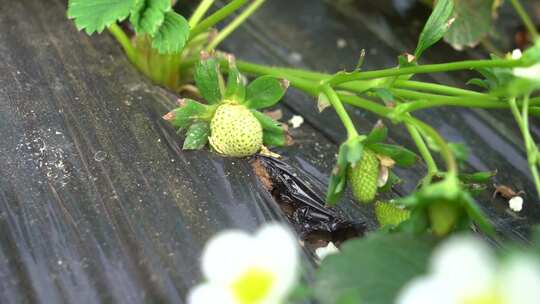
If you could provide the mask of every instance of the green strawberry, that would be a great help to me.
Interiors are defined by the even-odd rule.
[[[262,126],[248,108],[242,105],[232,104],[223,104],[217,108],[210,124],[211,134],[209,141],[212,147],[219,153],[225,156],[236,157],[243,157],[253,155],[261,149],[263,142],[263,133]]]
[[[379,172],[379,161],[376,155],[372,150],[364,149],[361,160],[357,163],[356,163],[354,167],[350,166],[348,172],[348,181],[351,185],[354,196],[359,202],[365,203],[369,203],[375,198],[377,191],[377,183]]]
[[[375,205],[375,211],[376,217],[381,227],[384,227],[389,225],[396,226],[410,217],[410,211],[399,207],[394,204],[386,202],[377,201]]]
[[[428,213],[431,226],[433,233],[437,236],[444,236],[451,232],[455,225],[456,225],[460,215],[460,209],[454,203],[446,201],[441,201],[436,203],[430,204],[428,207]]]

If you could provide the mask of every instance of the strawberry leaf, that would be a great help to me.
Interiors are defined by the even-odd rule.
[[[318,303],[324,304],[335,303],[360,303],[381,304],[394,303],[397,295],[404,285],[416,277],[426,272],[430,255],[435,245],[435,239],[403,233],[393,233],[373,232],[364,237],[351,240],[344,243],[339,254],[329,256],[323,260],[317,272],[314,289],[315,297]]]
[[[84,29],[88,35],[96,32],[101,33],[105,28],[118,21],[124,20],[130,13],[136,2],[136,0],[94,0],[90,1],[86,0],[69,0],[67,14],[68,18],[73,19],[77,28],[80,30]]]
[[[272,76],[261,76],[249,84],[246,90],[246,100],[244,104],[249,108],[257,109],[270,107],[279,102],[284,95],[288,87],[288,85],[285,81],[281,81]]]
[[[222,93],[219,82],[219,64],[215,58],[209,57],[211,58],[201,59],[197,64],[195,70],[194,78],[197,86],[201,94],[206,101],[210,104],[215,104],[219,103],[222,99]]]
[[[444,36],[451,24],[450,20],[453,15],[454,7],[454,0],[438,0],[431,15],[427,21],[421,34],[414,54],[417,59],[422,55],[424,51],[440,40]]]
[[[187,20],[182,16],[173,11],[170,11],[165,14],[163,22],[155,34],[151,35],[153,39],[152,44],[153,48],[157,49],[160,54],[175,54],[180,52],[184,48],[190,33],[190,28]]]
[[[210,126],[208,122],[203,121],[199,121],[192,124],[189,128],[186,133],[186,137],[183,146],[183,150],[200,150],[206,145],[208,141],[208,137],[210,133]]]
[[[134,29],[137,34],[146,33],[152,35],[154,35],[160,27],[164,21],[166,12],[171,10],[171,4],[170,0],[136,0],[136,4],[134,8],[131,13],[130,21]]]

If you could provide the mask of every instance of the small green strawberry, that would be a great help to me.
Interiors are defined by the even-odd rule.
[[[209,141],[212,147],[219,153],[225,156],[234,157],[243,157],[253,155],[261,149],[263,142],[263,130],[261,124],[247,107],[242,105],[224,103],[217,108],[213,117],[210,123],[210,134]]]
[[[451,232],[457,223],[460,215],[460,210],[458,206],[454,203],[446,201],[441,201],[428,205],[428,213],[431,226],[433,233],[437,236],[444,236]]]
[[[406,220],[410,217],[410,211],[406,209],[403,209],[394,204],[386,202],[377,201],[375,205],[375,211],[376,217],[381,227],[390,226],[396,226]]]
[[[366,203],[372,202],[377,193],[377,182],[379,174],[379,161],[375,153],[368,149],[364,149],[361,160],[353,167],[351,165],[348,170],[348,180],[352,188],[354,196],[359,202]]]

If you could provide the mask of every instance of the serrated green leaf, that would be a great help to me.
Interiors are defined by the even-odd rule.
[[[329,256],[323,260],[317,272],[314,290],[316,300],[322,304],[336,304],[338,299],[347,299],[354,303],[386,304],[395,302],[395,298],[403,286],[414,278],[426,272],[430,256],[436,241],[426,237],[420,237],[402,233],[395,233],[391,234],[378,232],[370,234],[363,238],[350,240],[343,245],[339,254]]]
[[[246,89],[246,96],[245,105],[250,108],[257,109],[266,108],[272,106],[281,100],[285,93],[288,87],[285,83],[272,76],[262,76],[256,79],[249,84]]]
[[[171,122],[174,127],[181,129],[185,129],[195,120],[211,116],[212,108],[204,105],[192,100],[186,100],[185,104],[182,106],[173,110],[172,113],[174,118]]]
[[[491,29],[492,25],[493,8],[494,0],[454,0],[454,12],[455,20],[450,27],[444,36],[444,40],[457,50],[461,50],[465,47],[473,47],[477,45],[480,40],[488,34]]]
[[[69,0],[67,14],[68,18],[73,19],[77,28],[80,30],[84,29],[89,34],[96,32],[101,33],[105,28],[118,21],[124,20],[130,13],[134,5],[136,0],[94,0],[90,1],[86,0]]]
[[[195,70],[194,77],[196,85],[204,99],[206,100],[208,104],[215,104],[219,103],[222,99],[222,93],[219,82],[220,82],[219,77],[220,72],[219,69],[219,64],[215,58],[209,57],[211,58],[201,59],[197,64]]]
[[[438,0],[432,13],[425,25],[419,39],[417,47],[415,51],[415,57],[418,59],[423,53],[423,52],[441,39],[447,31],[451,24],[450,21],[453,15],[454,8],[454,4],[453,0]]]
[[[413,152],[403,147],[395,145],[380,143],[376,143],[368,145],[367,146],[378,154],[386,155],[394,160],[398,166],[405,167],[409,167],[415,164],[417,160],[417,155]]]
[[[183,150],[197,150],[201,149],[205,146],[208,141],[208,137],[210,133],[210,124],[204,121],[200,121],[192,124],[189,128],[186,133],[186,137],[183,146]]]
[[[171,4],[170,0],[136,0],[136,4],[131,13],[130,22],[133,26],[134,29],[137,34],[145,33],[153,36],[164,22],[165,18],[165,13],[171,10]]]
[[[158,50],[159,54],[175,54],[182,51],[189,37],[190,29],[187,19],[173,11],[170,11],[165,13],[164,20],[161,25],[152,37],[152,47]]]

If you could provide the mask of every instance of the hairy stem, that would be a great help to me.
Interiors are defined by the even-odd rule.
[[[200,4],[197,7],[192,15],[189,20],[189,24],[190,28],[194,28],[199,23],[202,18],[213,4],[216,0],[202,0]]]
[[[527,13],[524,8],[521,4],[519,0],[511,0],[511,2],[515,10],[521,19],[531,36],[532,36],[533,40],[538,40],[540,36],[533,22],[530,17]]]
[[[350,139],[358,136],[358,133],[352,121],[335,90],[328,85],[323,85],[321,88],[322,93],[324,93],[335,110],[347,131],[348,139]]]
[[[231,22],[222,30],[219,33],[206,48],[207,51],[213,50],[215,48],[235,30],[250,16],[267,0],[256,0],[248,6],[242,13]]]
[[[190,41],[198,35],[212,27],[216,24],[224,19],[234,12],[246,3],[249,0],[233,0],[228,4],[223,7],[199,23],[198,25],[191,29],[190,34]]]
[[[113,35],[118,42],[119,42],[127,56],[132,63],[138,66],[139,64],[139,57],[137,52],[133,46],[130,39],[129,38],[123,30],[116,23],[112,23],[108,28],[109,32]]]

